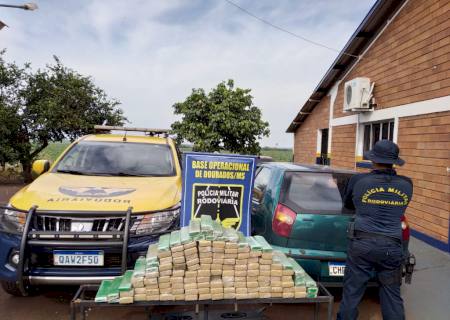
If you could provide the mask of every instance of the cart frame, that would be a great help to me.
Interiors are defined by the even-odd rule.
[[[150,314],[150,308],[157,306],[185,306],[189,305],[195,307],[195,312],[199,313],[200,306],[203,306],[204,319],[208,320],[209,305],[220,305],[225,306],[230,305],[234,305],[234,311],[237,312],[239,305],[258,305],[271,306],[274,304],[314,304],[314,319],[319,320],[320,304],[327,304],[327,319],[332,320],[333,312],[334,297],[330,293],[321,283],[317,283],[319,290],[319,295],[315,298],[290,298],[286,299],[282,298],[255,299],[235,300],[218,300],[180,301],[141,301],[130,304],[118,304],[100,303],[96,302],[92,299],[86,299],[86,292],[96,292],[100,285],[81,285],[72,300],[70,306],[70,320],[77,320],[79,314],[82,320],[85,320],[89,310],[95,308],[121,308],[119,307],[144,308]],[[261,312],[265,309],[264,307]]]

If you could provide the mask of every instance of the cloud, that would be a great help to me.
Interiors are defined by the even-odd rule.
[[[0,11],[0,18],[11,27],[0,30],[0,47],[7,48],[7,59],[19,62],[29,61],[36,68],[51,62],[54,53],[68,66],[93,77],[96,83],[105,89],[110,96],[120,100],[128,118],[135,126],[168,127],[175,120],[171,106],[189,95],[192,88],[202,87],[208,90],[224,79],[234,78],[238,86],[252,89],[255,104],[262,108],[264,118],[271,124],[271,136],[262,140],[262,145],[292,147],[293,137],[284,131],[334,59],[337,53],[302,41],[255,20],[224,1],[193,0],[189,1],[128,1],[78,0],[64,1],[49,0],[38,2],[39,10],[30,13],[22,10],[4,9]],[[373,4],[375,0],[355,1],[348,0],[338,1],[260,1],[240,0],[239,5],[272,22],[294,32],[336,48],[342,48],[345,43]]]

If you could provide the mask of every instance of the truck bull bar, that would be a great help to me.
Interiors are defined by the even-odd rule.
[[[121,248],[121,273],[123,274],[127,269],[128,246],[130,225],[132,210],[131,206],[125,211],[83,211],[79,212],[69,211],[54,211],[38,210],[38,206],[33,206],[27,211],[17,209],[5,206],[0,206],[0,210],[13,210],[17,212],[22,212],[27,214],[20,242],[19,255],[19,261],[16,269],[17,275],[17,284],[23,296],[28,295],[29,279],[26,274],[27,256],[28,248],[31,246],[86,247],[112,247]],[[39,216],[70,217],[85,217],[87,213],[88,215],[101,218],[116,217],[124,218],[125,223],[122,230],[104,232],[100,231],[84,232],[62,231],[37,231],[32,229],[32,220]]]

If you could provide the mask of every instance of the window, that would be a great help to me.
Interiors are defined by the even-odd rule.
[[[117,176],[175,176],[175,167],[171,149],[168,145],[144,143],[116,142],[86,141],[81,141],[72,147],[66,155],[61,159],[56,168],[56,172],[65,172],[75,174]]]
[[[253,197],[257,200],[260,201],[262,198],[266,188],[269,182],[271,173],[270,169],[263,167],[257,174],[254,183]]]
[[[287,172],[284,177],[285,181],[282,194],[282,201],[299,213],[345,214],[349,211],[343,207],[343,197],[345,188],[352,174],[340,173],[301,172]]]
[[[364,125],[364,130],[363,151],[365,152],[371,149],[376,142],[380,140],[385,139],[393,141],[394,125],[394,120],[389,120],[383,122],[371,123]]]

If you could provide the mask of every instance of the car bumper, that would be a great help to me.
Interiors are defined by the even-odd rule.
[[[75,284],[98,283],[105,279],[110,279],[121,274],[122,270],[119,261],[116,257],[121,257],[121,250],[116,248],[102,247],[105,257],[114,262],[102,267],[65,267],[53,266],[52,262],[54,250],[62,249],[57,246],[30,246],[27,247],[28,266],[25,270],[24,275],[24,279],[28,279],[31,284],[47,284],[51,285],[56,284]],[[0,280],[7,281],[17,281],[17,266],[12,262],[11,255],[19,251],[21,236],[7,233],[0,232]],[[136,259],[141,256],[146,254],[149,245],[157,241],[158,236],[144,236],[140,237],[130,237],[128,244],[127,263],[127,268],[132,268]],[[98,250],[98,247],[69,247],[65,246],[63,250],[86,250],[93,249]]]
[[[323,251],[317,250],[309,250],[289,248],[273,246],[275,250],[278,250],[295,259],[310,276],[316,280],[322,282],[327,287],[342,287],[343,283],[343,276],[334,276],[329,274],[329,263],[345,263],[346,259],[346,253],[344,252]],[[367,286],[370,287],[378,286],[375,272],[369,281]],[[407,246],[404,248],[407,253]]]
[[[81,277],[77,276],[63,276],[59,277],[55,276],[28,276],[28,282],[32,285],[69,285],[92,284],[96,284],[100,283],[104,280],[110,280],[114,278],[114,276]]]
[[[343,278],[342,276],[332,276],[329,272],[329,263],[345,263],[346,259],[346,253],[344,252],[327,251],[319,250],[311,250],[273,246],[275,250],[278,250],[295,259],[311,277],[318,281],[325,282],[327,286],[337,285],[341,285]]]

